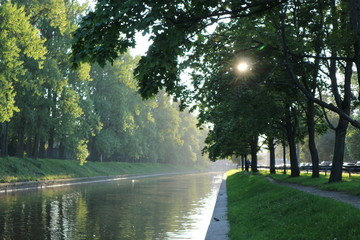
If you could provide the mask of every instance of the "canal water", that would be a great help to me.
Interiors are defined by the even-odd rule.
[[[111,240],[184,239],[203,240],[205,236],[212,214],[218,191],[222,179],[223,173],[194,174],[143,178],[100,183],[96,183],[49,189],[9,193],[0,195],[0,239],[28,240],[40,240],[44,239],[55,240],[87,240],[92,239]]]

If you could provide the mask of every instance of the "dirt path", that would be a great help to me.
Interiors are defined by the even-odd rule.
[[[277,181],[269,177],[265,177],[269,180],[268,181],[282,185],[291,187],[310,194],[316,195],[333,199],[339,201],[347,203],[359,209],[360,209],[360,196],[357,196],[344,193],[335,191],[331,191],[321,190],[314,187],[300,185],[298,184],[286,183]]]

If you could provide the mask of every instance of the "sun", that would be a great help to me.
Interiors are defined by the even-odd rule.
[[[242,62],[238,64],[237,67],[238,71],[243,72],[248,70],[249,69],[249,65],[245,62]]]

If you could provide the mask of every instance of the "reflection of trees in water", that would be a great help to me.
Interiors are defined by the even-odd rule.
[[[80,198],[79,192],[73,192],[69,193],[70,189],[68,188],[64,188],[60,190],[49,189],[45,191],[35,192],[13,193],[5,196],[1,196],[0,201],[0,239],[71,239],[71,228],[74,228],[71,223],[71,218],[77,217],[73,214],[76,207],[76,204]]]
[[[90,184],[66,189],[48,190],[37,192],[19,193],[0,197],[0,238],[5,239],[143,239],[164,238],[168,232],[176,232],[186,223],[191,224],[191,215],[200,204],[205,199],[212,193],[212,175],[200,174],[202,175],[188,175],[143,179],[133,182],[127,181],[104,184]]]

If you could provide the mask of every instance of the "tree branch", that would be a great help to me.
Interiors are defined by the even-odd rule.
[[[290,62],[289,58],[289,54],[287,50],[288,46],[287,48],[285,33],[285,24],[284,17],[281,13],[280,16],[281,25],[280,29],[281,36],[281,42],[283,46],[283,52],[285,60],[285,64],[291,77],[295,84],[302,93],[310,100],[323,107],[332,111],[336,113],[341,117],[346,120],[355,127],[360,129],[360,122],[357,121],[352,118],[346,113],[339,108],[330,103],[330,104],[318,99],[314,96],[301,85],[298,79]]]
[[[201,22],[202,20],[212,18],[217,16],[218,20],[225,19],[229,19],[246,17],[263,12],[264,12],[284,3],[288,2],[288,0],[268,0],[259,3],[255,3],[249,4],[243,7],[238,8],[234,10],[229,10],[213,12],[213,13],[197,17],[184,19],[181,21],[176,21],[175,25],[180,25],[185,24],[189,22]],[[243,12],[250,9],[256,7],[263,7],[259,9],[245,13],[241,13]]]

